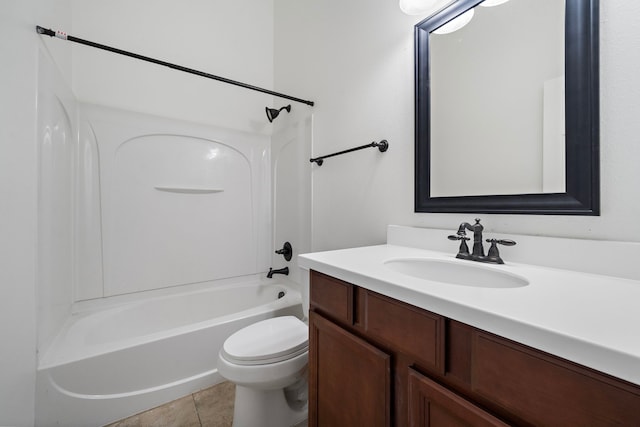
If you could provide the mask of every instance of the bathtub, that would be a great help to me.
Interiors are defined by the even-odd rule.
[[[202,286],[188,291],[164,290],[164,294],[136,295],[126,300],[100,304],[90,303],[78,310],[66,323],[53,343],[40,360],[37,373],[36,426],[90,427],[103,425],[173,400],[222,381],[216,369],[217,354],[226,338],[235,331],[257,321],[276,316],[286,315],[303,316],[300,292],[285,282],[255,278],[250,280]]]

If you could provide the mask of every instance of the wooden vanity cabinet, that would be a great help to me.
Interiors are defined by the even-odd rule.
[[[458,427],[472,426],[483,427],[507,427],[507,424],[443,386],[410,368],[409,373],[409,392],[410,404],[409,427],[416,427],[437,426]]]
[[[310,285],[309,426],[341,427],[346,426],[448,427],[455,426],[640,426],[640,387],[554,356],[317,272],[312,271]]]
[[[309,421],[309,426],[390,426],[390,401],[391,379],[390,355],[380,350],[312,311],[310,317],[310,348],[314,348],[309,357],[310,406],[314,415]]]
[[[314,271],[311,275],[310,296],[309,411],[309,426],[337,427],[342,426],[408,426],[408,385],[409,366],[417,365],[427,372],[444,374],[444,318],[440,316]]]
[[[537,426],[640,426],[640,387],[602,373],[480,330],[474,330],[471,359],[471,390],[474,395],[489,401],[496,409],[509,414],[512,418]]]

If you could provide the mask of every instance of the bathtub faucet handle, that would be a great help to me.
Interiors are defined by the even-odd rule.
[[[275,251],[276,255],[277,254],[283,255],[286,261],[290,261],[292,257],[293,249],[292,251],[292,246],[288,241],[284,243],[283,248]]]
[[[289,270],[288,267],[284,267],[284,268],[274,270],[273,268],[270,268],[268,273],[267,274],[267,278],[273,278],[271,277],[275,274],[280,274],[287,275],[289,274]]]

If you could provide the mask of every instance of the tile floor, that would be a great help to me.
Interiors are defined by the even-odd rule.
[[[158,407],[108,425],[107,427],[232,427],[233,407],[235,395],[235,387],[233,383],[223,382],[212,387],[192,394]]]
[[[144,412],[108,425],[107,427],[231,427],[232,423],[235,394],[235,387],[233,383],[224,382]],[[306,421],[295,427],[307,427]]]

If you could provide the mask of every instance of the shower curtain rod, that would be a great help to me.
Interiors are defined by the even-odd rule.
[[[35,26],[38,33],[62,39],[104,50],[126,56],[168,67],[177,70],[241,87],[297,102],[309,105],[314,107],[314,102],[298,98],[266,89],[211,74],[171,63],[159,60],[94,42],[82,39],[72,36],[60,31],[55,31],[50,29],[46,29],[40,26]]]

